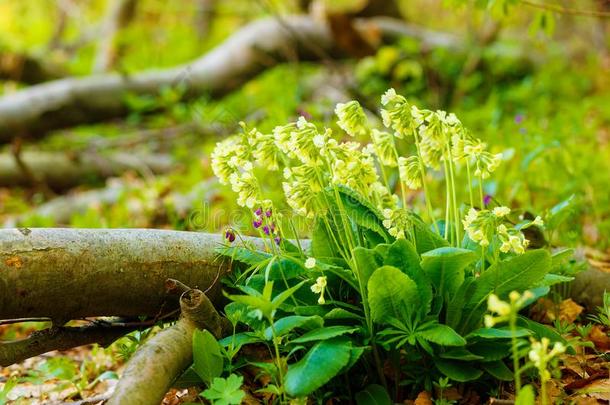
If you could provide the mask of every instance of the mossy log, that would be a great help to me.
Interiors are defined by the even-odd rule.
[[[297,57],[303,60],[316,60],[346,56],[346,51],[336,42],[330,29],[323,23],[307,16],[298,15],[284,17],[280,19],[272,17],[255,21],[241,28],[220,45],[202,57],[184,65],[162,70],[147,71],[130,74],[100,74],[77,78],[67,78],[37,85],[0,97],[0,143],[7,143],[16,137],[36,139],[53,130],[125,116],[128,112],[128,106],[125,100],[125,94],[150,95],[157,94],[161,88],[181,84],[186,88],[185,98],[205,94],[220,96],[229,93],[271,66]],[[455,46],[460,40],[448,34],[439,34],[386,17],[355,20],[355,26],[361,32],[370,31],[380,32],[383,39],[409,36],[421,41],[423,48]]]
[[[166,173],[177,166],[168,155],[153,154],[116,153],[105,155],[85,151],[71,153],[57,152],[25,151],[16,156],[10,153],[0,154],[0,187],[25,186],[31,186],[42,183],[55,190],[64,190],[75,186],[87,181],[101,180],[113,176],[118,176],[124,172],[130,170],[145,175]]]

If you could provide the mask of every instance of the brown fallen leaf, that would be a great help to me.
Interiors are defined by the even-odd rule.
[[[588,336],[588,339],[593,342],[597,349],[604,351],[610,350],[610,338],[600,325],[594,325],[591,331]]]
[[[430,394],[426,391],[421,391],[418,395],[414,402],[414,405],[433,405],[433,402]]]
[[[584,395],[588,396],[597,400],[610,401],[610,379],[606,378],[594,381],[585,387],[578,391],[578,395]]]
[[[574,390],[581,389],[585,387],[593,381],[600,379],[606,376],[608,374],[603,372],[602,372],[598,372],[596,373],[589,376],[589,377],[576,380],[568,384],[563,387],[567,390]]]
[[[558,319],[563,322],[572,323],[577,319],[584,309],[584,308],[571,299],[567,299],[558,304],[547,298],[541,298],[536,304],[534,309],[536,318],[541,322],[550,324]]]

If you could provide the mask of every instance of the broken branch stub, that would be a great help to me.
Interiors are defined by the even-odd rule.
[[[219,338],[230,330],[230,325],[226,319],[221,317],[214,308],[211,302],[201,290],[193,289],[183,293],[180,300],[182,316],[176,324],[163,330],[142,345],[129,362],[108,404],[113,405],[123,405],[156,404],[160,403],[176,377],[192,363],[193,351],[192,352],[193,336],[195,329],[206,329]]]

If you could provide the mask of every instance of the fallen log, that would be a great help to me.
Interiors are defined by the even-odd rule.
[[[15,364],[37,355],[56,350],[67,350],[76,347],[96,343],[104,347],[108,346],[119,338],[138,328],[130,326],[118,326],[93,324],[88,326],[78,327],[53,327],[34,332],[27,338],[15,341],[7,342],[0,342],[0,367],[3,367]]]
[[[153,317],[178,309],[177,297],[168,296],[165,290],[166,279],[177,279],[189,286],[206,290],[211,300],[218,298],[220,289],[218,278],[228,270],[229,266],[216,258],[215,249],[225,241],[221,235],[190,232],[132,229],[102,229],[22,228],[0,230],[0,319],[8,319],[30,317],[48,317],[54,320],[54,324],[61,325],[68,320],[99,316]]]
[[[207,329],[217,338],[224,336],[230,329],[230,324],[225,318],[221,318],[210,301],[202,291],[196,289],[185,292],[180,299],[181,312],[182,316],[178,322],[172,326],[161,331],[151,339],[143,344],[129,361],[125,370],[110,400],[107,405],[124,405],[155,404],[160,403],[176,377],[192,363],[193,353],[192,345],[194,329]]]
[[[221,299],[219,278],[231,268],[229,262],[216,257],[215,249],[224,243],[224,236],[204,233],[135,229],[0,229],[0,319],[31,318],[49,317],[53,320],[52,328],[39,332],[22,341],[0,343],[0,366],[5,366],[54,349],[62,349],[96,342],[106,344],[141,325],[95,325],[77,328],[61,326],[70,320],[102,316],[118,316],[132,318],[143,316],[155,319],[164,319],[177,311],[179,304],[176,288],[169,288],[168,281],[175,284],[193,286],[205,291],[212,303]],[[261,240],[245,237],[244,241],[261,247]]]
[[[16,156],[11,153],[0,154],[0,186],[4,187],[21,186],[32,186],[42,183],[55,190],[64,190],[75,186],[87,181],[104,179],[109,177],[118,176],[126,171],[131,170],[144,175],[166,173],[177,167],[170,156],[161,154],[148,154],[116,153],[105,155],[86,151],[65,153],[60,152],[25,151]]]
[[[122,116],[128,113],[125,95],[129,93],[143,95],[155,94],[163,87],[183,84],[187,90],[185,97],[191,97],[205,93],[218,97],[237,88],[271,65],[287,60],[295,55],[304,60],[315,60],[329,56],[341,56],[341,51],[335,43],[332,34],[326,25],[306,16],[291,16],[279,19],[269,18],[255,21],[242,28],[209,53],[191,63],[164,70],[149,71],[131,75],[103,74],[79,78],[68,78],[42,84],[0,97],[0,143],[5,143],[17,136],[35,138],[43,137],[48,131],[82,124],[93,123]],[[391,37],[409,35],[421,40],[424,48],[439,46],[453,46],[458,40],[449,40],[445,37],[431,37],[433,42],[428,42],[429,31],[387,18],[371,18],[357,21],[355,26],[377,27],[383,35],[386,29]]]
[[[51,318],[55,328],[60,328],[69,320],[100,316],[147,317],[159,320],[175,312],[179,306],[175,291],[171,294],[167,282],[171,278],[172,290],[183,291],[185,285],[204,290],[212,303],[219,305],[221,299],[219,278],[230,270],[230,263],[217,257],[214,250],[226,242],[222,235],[191,232],[135,229],[73,229],[49,228],[31,229],[0,229],[0,319],[35,318]],[[0,358],[4,365],[11,364],[16,345],[9,343],[0,343]],[[583,295],[578,283],[590,279],[591,269],[576,276],[572,296],[577,297]],[[602,295],[599,291],[610,290],[609,279],[598,280],[596,295]],[[262,240],[255,238],[245,238],[244,243],[263,249]],[[46,344],[29,353],[29,357],[51,349],[53,345]],[[48,332],[51,336],[41,336],[47,344],[57,332]],[[72,341],[76,345],[92,342],[82,338]],[[62,333],[73,336],[76,331],[64,329]],[[23,359],[24,350],[16,359]],[[100,338],[92,341],[104,341]]]

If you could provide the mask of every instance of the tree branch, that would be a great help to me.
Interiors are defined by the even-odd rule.
[[[322,49],[326,55],[337,56],[343,55],[334,42],[329,29],[324,25],[306,16],[289,16],[282,19],[281,24],[274,17],[255,21],[242,28],[220,45],[204,56],[188,64],[165,70],[149,71],[126,76],[115,74],[103,74],[80,78],[69,78],[42,84],[0,97],[0,143],[6,143],[16,135],[38,138],[53,130],[83,124],[99,122],[107,119],[124,116],[129,110],[124,98],[127,93],[142,95],[156,94],[161,87],[182,84],[187,87],[186,98],[206,93],[217,97],[234,90],[269,66],[269,59],[276,63],[287,60],[284,50],[290,49],[302,60],[319,60],[320,54],[311,49]],[[447,34],[434,35],[431,31],[408,25],[400,21],[381,17],[355,21],[357,27],[376,26],[386,36],[411,36],[420,40],[424,49],[437,46],[453,46],[458,40]],[[298,32],[296,36],[288,34]]]
[[[27,338],[10,342],[0,342],[0,366],[5,367],[22,361],[28,358],[44,353],[55,350],[66,350],[78,346],[97,343],[103,346],[107,346],[122,336],[139,328],[136,326],[122,326],[106,325],[95,323],[94,324],[80,327],[54,327],[34,332]]]
[[[182,295],[180,302],[183,317],[174,325],[165,329],[143,344],[129,362],[108,404],[113,405],[159,404],[177,376],[192,363],[192,337],[195,329],[207,329],[214,335],[219,338],[229,331],[230,325],[226,319],[221,317],[205,294],[199,290],[189,290]]]
[[[170,157],[166,155],[153,155],[126,153],[115,153],[106,156],[91,152],[68,153],[58,152],[24,151],[17,156],[9,153],[0,154],[0,187],[23,186],[31,186],[42,183],[54,190],[63,190],[94,179],[98,180],[119,175],[126,171],[131,170],[144,175],[166,173],[176,166]]]

